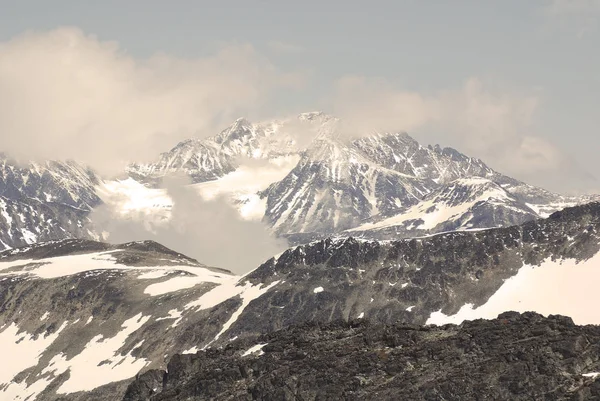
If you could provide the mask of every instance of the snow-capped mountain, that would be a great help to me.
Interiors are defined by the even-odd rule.
[[[600,301],[596,285],[600,272],[600,203],[594,203],[558,211],[547,219],[532,221],[516,226],[472,232],[455,232],[428,237],[384,242],[347,239],[330,239],[292,248],[242,277],[206,266],[150,241],[114,246],[93,242],[67,240],[0,253],[0,277],[4,289],[0,302],[0,341],[15,362],[0,369],[0,398],[30,397],[40,400],[117,399],[123,396],[129,378],[149,369],[165,369],[172,354],[216,349],[238,339],[251,347],[248,341],[288,326],[314,322],[363,319],[388,324],[402,321],[415,324],[456,322],[483,317],[492,318],[507,310],[569,315],[577,324],[600,323],[600,313],[589,305]]]
[[[99,199],[95,193],[95,187],[100,183],[100,178],[92,170],[73,161],[63,162],[51,161],[44,164],[32,163],[21,165],[0,154],[0,196],[17,200],[25,197],[43,202],[54,202],[82,209],[89,209],[97,204]]]
[[[43,164],[32,163],[21,165],[1,155],[0,160],[0,250],[27,245],[37,242],[65,238],[95,238],[96,234],[91,231],[87,216],[91,209],[100,202],[96,189],[101,180],[93,171],[75,162],[50,162]]]
[[[142,182],[149,183],[155,183],[168,174],[183,172],[195,183],[215,180],[237,169],[240,164],[240,159],[246,158],[255,159],[269,159],[296,154],[300,151],[295,138],[290,131],[301,127],[303,131],[311,131],[313,125],[319,126],[330,121],[331,117],[319,112],[301,114],[295,118],[254,124],[243,118],[237,119],[233,124],[214,136],[206,139],[193,139],[182,142],[169,151],[160,155],[159,159],[156,163],[146,164],[132,164],[128,170],[130,176]]]
[[[454,149],[437,146],[423,146],[406,133],[377,133],[353,140],[344,135],[343,126],[337,119],[321,112],[305,113],[290,119],[254,124],[245,119],[240,119],[211,139],[183,141],[170,151],[161,155],[159,163],[145,165],[131,165],[130,176],[151,185],[170,172],[185,172],[198,186],[213,192],[227,193],[231,203],[238,208],[244,218],[261,219],[268,224],[275,235],[286,237],[292,243],[302,243],[351,230],[353,235],[375,238],[422,235],[458,229],[478,229],[516,224],[536,218],[545,217],[562,208],[591,201],[599,198],[562,196],[524,183],[495,171],[480,160],[463,154]],[[277,174],[264,174],[261,168],[244,162],[240,157],[263,161],[269,165],[269,170],[278,169]],[[244,176],[243,190],[236,190],[231,186]],[[306,146],[299,143],[301,139],[311,139]],[[298,161],[294,167],[289,164],[295,157]]]
[[[354,141],[353,146],[374,162],[380,165],[406,175],[442,184],[461,178],[474,176],[490,178],[499,175],[480,160],[466,156],[451,148],[441,148],[440,145],[424,147],[406,133],[387,133],[368,136]]]
[[[466,156],[451,148],[425,147],[406,134],[378,134],[352,141],[342,139],[334,132],[323,132],[303,155],[297,166],[282,180],[272,185],[260,195],[266,198],[265,219],[278,234],[286,236],[294,242],[302,242],[347,229],[358,231],[365,237],[378,238],[418,235],[458,229],[473,229],[506,226],[549,215],[553,212],[591,199],[559,196],[503,175],[493,170],[480,160]]]

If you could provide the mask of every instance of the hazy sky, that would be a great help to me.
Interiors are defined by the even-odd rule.
[[[600,120],[600,0],[481,0],[310,1],[117,1],[23,1],[0,1],[0,93],[0,106],[12,105],[13,109],[0,114],[2,139],[12,147],[8,132],[32,138],[47,127],[47,138],[76,138],[86,144],[92,135],[122,135],[132,131],[129,148],[142,138],[155,147],[169,147],[175,140],[221,125],[237,112],[259,118],[317,109],[353,118],[360,129],[407,130],[424,143],[437,142],[480,157],[499,170],[558,191],[600,191],[599,125]],[[103,82],[86,108],[68,97],[78,98],[97,82]],[[55,70],[74,68],[79,85],[70,91],[74,74],[55,76]],[[35,95],[46,87],[61,94],[58,102],[53,95]],[[154,117],[165,103],[173,105],[167,116]],[[55,55],[68,46],[61,58],[36,58],[31,54]],[[123,114],[112,122],[110,105],[116,105]],[[66,123],[58,117],[64,109],[66,118],[75,114],[82,117]],[[148,116],[144,126],[138,126],[132,117]],[[26,92],[36,99],[25,113],[21,106],[31,104]],[[40,153],[52,147],[41,141]],[[205,91],[200,100],[195,93]],[[23,102],[14,104],[15,95]]]

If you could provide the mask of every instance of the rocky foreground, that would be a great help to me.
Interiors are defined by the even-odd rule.
[[[547,318],[535,313],[506,312],[491,320],[468,321],[460,325],[430,326],[372,324],[366,321],[322,324],[308,323],[268,334],[236,341],[220,349],[208,349],[192,355],[175,355],[169,362],[167,371],[151,370],[141,375],[128,387],[124,400],[303,400],[587,400],[600,399],[600,326],[576,326],[569,317],[554,315]]]

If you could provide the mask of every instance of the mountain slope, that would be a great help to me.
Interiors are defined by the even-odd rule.
[[[325,134],[316,139],[291,172],[281,181],[272,185],[262,194],[267,200],[265,218],[278,234],[317,232],[332,233],[354,226],[360,221],[376,213],[390,211],[402,205],[410,205],[415,203],[428,191],[426,184],[417,179],[378,166],[342,142]]]
[[[388,323],[403,321],[421,324],[436,316],[453,316],[464,308],[476,308],[486,304],[494,294],[507,285],[511,288],[510,278],[534,270],[539,271],[539,293],[535,292],[536,282],[529,280],[527,285],[513,289],[511,300],[525,300],[516,306],[510,302],[510,308],[524,311],[533,309],[543,313],[559,313],[571,316],[578,323],[600,322],[600,314],[585,307],[598,296],[594,286],[600,273],[600,204],[595,203],[558,211],[548,219],[527,222],[520,226],[472,232],[456,232],[421,238],[387,242],[361,241],[355,239],[325,240],[291,249],[265,263],[244,277],[241,282],[273,287],[243,311],[222,338],[242,337],[251,331],[264,333],[304,321],[328,322],[336,319],[348,320],[362,318]],[[559,282],[568,290],[556,302],[556,286]],[[545,302],[530,302],[532,293]],[[489,313],[499,313],[497,309]]]
[[[100,203],[96,189],[101,180],[92,170],[74,162],[49,162],[43,165],[32,163],[23,166],[3,156],[0,159],[0,250],[27,245],[36,242],[67,238],[98,238],[90,229],[87,216],[91,209]]]
[[[216,284],[227,282],[236,278],[227,272],[205,267],[195,261],[152,242],[133,243],[116,246],[82,240],[64,240],[3,252],[0,256],[0,278],[3,290],[0,295],[0,343],[11,363],[0,367],[0,399],[55,399],[58,395],[66,399],[99,399],[85,392],[110,384],[112,394],[102,399],[113,399],[121,381],[131,378],[143,367],[160,366],[167,356],[176,350],[183,352],[196,335],[207,336],[219,328],[179,327],[180,323],[196,313],[198,320],[206,319],[205,312],[197,311],[189,315],[180,311],[181,305],[209,290]]]
[[[348,234],[381,239],[416,236],[448,231],[509,226],[523,223],[537,218],[538,214],[525,203],[520,202],[516,197],[491,180],[477,177],[459,179],[452,181],[429,194],[417,204],[409,208],[404,209],[394,216],[375,220],[361,225],[348,230]]]

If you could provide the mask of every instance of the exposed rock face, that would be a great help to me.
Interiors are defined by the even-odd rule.
[[[49,162],[43,165],[32,163],[23,167],[1,155],[0,160],[0,250],[22,246],[38,242],[69,238],[97,238],[96,234],[90,230],[88,216],[89,210],[100,203],[95,188],[101,180],[91,170],[74,162]]]
[[[497,319],[466,322],[459,326],[423,327],[403,324],[379,325],[362,322],[324,324],[308,323],[250,339],[235,341],[223,349],[199,352],[195,355],[176,355],[169,362],[167,372],[153,370],[143,374],[128,387],[124,401],[157,400],[302,400],[307,401],[327,399],[347,400],[448,400],[484,399],[497,400],[579,400],[600,398],[600,326],[577,326],[568,318],[560,316],[543,317],[537,314],[508,312],[500,315]]]

